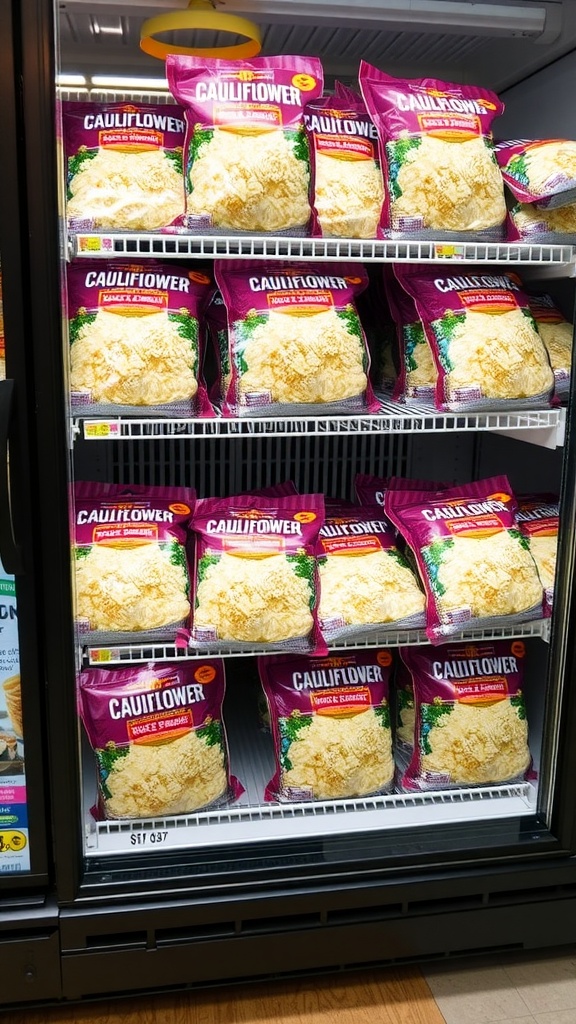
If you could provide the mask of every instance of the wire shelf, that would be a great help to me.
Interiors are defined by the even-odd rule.
[[[268,649],[263,645],[246,646],[241,650],[234,650],[224,644],[216,645],[205,645],[202,649],[177,647],[175,644],[132,644],[104,647],[86,647],[83,659],[91,666],[116,665],[203,659],[207,657],[241,657],[279,653],[273,649]],[[448,638],[451,642],[536,637],[549,641],[550,631],[550,619],[542,619],[496,627],[478,628],[464,631]],[[363,639],[342,640],[329,646],[330,651],[429,644],[425,630],[393,630],[370,635]]]
[[[91,441],[113,441],[125,439],[164,439],[190,437],[222,437],[271,436],[277,437],[396,433],[409,434],[448,432],[494,431],[515,434],[520,432],[526,440],[548,447],[556,447],[563,444],[565,413],[564,409],[549,409],[506,412],[469,413],[465,414],[443,413],[433,409],[410,408],[382,399],[380,412],[374,414],[318,417],[247,417],[239,419],[216,418],[212,419],[189,418],[179,419],[121,417],[96,419],[91,418],[73,419],[72,434]]]
[[[93,257],[129,256],[191,258],[284,258],[304,260],[349,260],[367,262],[385,262],[404,261],[442,263],[449,261],[476,264],[496,263],[553,265],[559,276],[572,274],[576,250],[573,246],[509,243],[399,241],[251,236],[204,235],[176,233],[87,232],[70,234],[70,256]]]
[[[284,804],[274,803],[249,806],[239,804],[177,816],[154,819],[102,821],[87,829],[86,853],[93,856],[100,853],[153,852],[162,849],[232,844],[249,840],[255,842],[277,838],[293,838],[296,831],[300,838],[342,833],[380,830],[404,825],[421,826],[449,822],[524,816],[534,813],[535,788],[528,783],[521,783],[415,793],[401,793],[359,798]],[[353,825],[348,816],[351,812],[354,816]]]

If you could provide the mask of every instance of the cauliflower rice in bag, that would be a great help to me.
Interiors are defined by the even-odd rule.
[[[377,505],[383,508],[385,492],[389,489],[408,491],[439,491],[445,489],[447,485],[441,482],[397,477],[381,478],[366,474],[357,474],[354,481],[355,492],[360,505]]]
[[[320,60],[312,57],[277,56],[240,61],[169,55],[165,63],[170,90],[186,111],[186,223],[191,230],[211,233],[215,231],[305,233],[310,219],[310,157],[303,116],[304,106],[322,94],[323,72]]]
[[[324,500],[322,495],[297,495],[278,497],[242,495],[224,499],[203,499],[198,501],[192,526],[197,535],[195,566],[195,601],[190,643],[197,648],[218,644],[235,651],[258,648],[323,653],[326,649],[317,624],[319,589],[315,557],[315,548],[318,532],[324,521]]]
[[[438,374],[432,350],[413,298],[396,278],[393,268],[384,267],[384,273],[388,302],[395,323],[397,335],[399,371],[393,391],[393,400],[409,405],[434,406]]]
[[[298,263],[275,261],[222,260],[215,263],[215,275],[227,308],[228,324],[228,351],[222,353],[221,360],[224,400],[223,413],[228,416],[297,415],[377,411],[380,407],[374,396],[368,375],[369,355],[364,333],[354,302],[355,296],[369,283],[364,267],[353,264]]]
[[[502,176],[495,157],[491,126],[495,117],[503,113],[504,105],[493,92],[479,87],[448,83],[430,78],[410,80],[392,77],[361,60],[359,77],[362,94],[379,135],[381,161],[384,174],[385,195],[378,237],[434,239],[466,238],[481,240],[498,240],[503,237],[506,211]]]
[[[64,144],[67,163],[67,226],[73,231],[106,230],[149,231],[164,228],[179,222],[184,214],[184,184],[182,159],[185,129],[184,110],[172,104],[153,105],[137,102],[82,103],[64,101],[62,105]]]
[[[394,675],[393,696],[394,720],[394,742],[397,758],[401,761],[406,760],[407,752],[413,750],[416,719],[414,692],[411,674],[403,660],[404,647],[398,647],[399,656],[396,662]]]
[[[67,276],[71,404],[75,414],[110,416],[131,413],[154,412],[163,416],[212,416],[213,412],[201,374],[204,352],[203,312],[210,295],[211,279],[203,272],[147,261],[136,263],[78,260],[67,265]]]
[[[437,365],[436,406],[443,411],[502,410],[549,407],[553,399],[554,376],[545,347],[531,312],[528,299],[516,274],[509,272],[486,272],[481,268],[463,268],[446,272],[441,268],[412,265],[396,266],[396,274],[402,285],[413,297]]]
[[[341,95],[320,97],[306,106],[304,116],[313,162],[313,234],[330,237],[361,238],[375,238],[383,200],[383,183],[378,154],[378,134],[360,96],[353,97],[352,91],[348,89],[346,97]]]
[[[522,689],[524,680],[525,644],[518,640],[498,640],[475,643],[447,644],[432,649],[426,646],[403,648],[401,656],[412,677],[416,711],[415,740],[411,758],[406,765],[398,746],[401,789],[410,791],[433,790],[466,786],[490,785],[525,780],[531,773],[531,758],[528,742],[528,726]]]
[[[419,583],[407,562],[397,548],[395,531],[378,506],[358,508],[330,503],[326,510],[326,520],[319,533],[317,556],[320,587],[319,623],[326,642],[380,633],[389,628],[423,628],[425,624],[424,610],[425,598]]]
[[[266,800],[290,802],[337,799],[389,792],[392,788],[394,772],[390,723],[389,690],[392,656],[389,651],[375,649],[322,658],[275,656],[258,659],[261,680],[268,702],[275,751],[276,771],[266,789]]]
[[[165,663],[119,669],[86,669],[78,675],[79,710],[95,759],[99,794],[97,816],[112,819],[157,818],[191,812],[210,805],[226,803],[240,795],[242,788],[230,773],[227,740],[222,714],[225,686],[224,663],[217,659],[204,661]]]
[[[559,525],[559,499],[557,495],[544,493],[518,496],[518,506],[516,518],[520,531],[529,542],[532,555],[537,566],[543,589],[543,613],[546,618],[551,615],[553,606]]]
[[[173,642],[190,615],[190,582],[186,550],[187,532],[194,508],[195,495],[192,489],[80,482],[75,485],[73,516],[73,557],[75,568],[75,611],[76,625],[81,641],[87,644],[98,644],[151,640]]]
[[[561,401],[567,401],[569,396],[571,375],[571,367],[574,327],[563,315],[550,295],[528,295],[530,309],[547,352],[554,373],[555,395]]]
[[[534,204],[515,204],[509,211],[507,226],[507,237],[509,241],[524,241],[528,243],[576,245],[576,204],[567,205],[558,209],[541,210]]]
[[[410,492],[387,489],[385,497],[385,512],[396,526],[413,552],[426,593],[427,634],[432,643],[438,643],[448,636],[470,628],[500,626],[540,618],[542,614],[542,586],[529,543],[519,530],[515,518],[517,503],[506,476],[498,476],[437,492]]]
[[[511,140],[499,142],[495,147],[495,153],[505,182],[516,199],[523,203],[534,203],[537,208],[549,210],[566,206],[576,201],[576,141],[557,139],[549,140]]]

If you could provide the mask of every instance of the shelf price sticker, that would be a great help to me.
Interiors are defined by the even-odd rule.
[[[435,258],[464,259],[466,255],[465,246],[456,244],[434,244],[434,254]]]
[[[98,420],[94,421],[84,421],[84,435],[85,439],[92,439],[115,438],[120,437],[120,423],[112,421],[103,421]]]
[[[85,234],[78,234],[76,237],[76,248],[79,255],[85,254],[92,255],[100,253],[109,254],[114,252],[114,240],[112,236]]]
[[[114,662],[120,659],[120,649],[96,648],[91,648],[89,651],[89,660],[90,664],[98,664]]]

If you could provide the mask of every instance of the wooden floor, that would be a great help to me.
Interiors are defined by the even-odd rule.
[[[223,989],[214,989],[126,1000],[112,1000],[82,1005],[64,1006],[9,1013],[10,1024],[135,1024],[445,1024],[428,986],[417,969],[403,968],[328,976]]]

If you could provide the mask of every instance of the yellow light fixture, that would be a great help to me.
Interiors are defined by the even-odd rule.
[[[235,60],[248,59],[255,56],[260,52],[262,44],[261,35],[259,27],[246,19],[231,14],[217,12],[211,0],[190,0],[187,10],[174,11],[149,19],[142,24],[141,31],[140,46],[143,51],[162,60],[169,54],[178,54]],[[179,46],[162,42],[154,37],[164,32],[197,29],[229,33],[245,37],[246,41],[235,45],[209,48]]]

